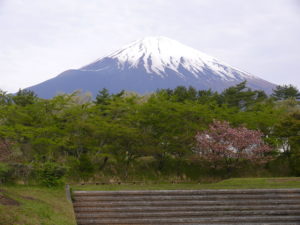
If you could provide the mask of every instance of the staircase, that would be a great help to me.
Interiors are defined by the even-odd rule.
[[[73,191],[73,204],[78,225],[103,224],[107,225],[114,224],[162,224],[166,225],[177,224],[193,224],[222,225],[237,224],[244,225],[257,224],[300,225],[300,189],[238,189],[233,190],[185,190],[163,191]]]

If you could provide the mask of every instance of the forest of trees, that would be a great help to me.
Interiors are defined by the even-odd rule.
[[[0,90],[0,182],[36,183],[53,186],[68,182],[91,181],[121,181],[158,180],[162,181],[181,180],[189,181],[210,178],[221,178],[251,176],[300,176],[300,92],[295,86],[278,86],[270,97],[262,91],[250,90],[244,82],[218,93],[208,90],[198,90],[181,86],[174,89],[163,89],[147,95],[140,95],[123,91],[117,94],[111,94],[105,89],[100,90],[96,98],[92,99],[89,94],[77,92],[70,94],[59,95],[51,99],[40,99],[32,91],[21,90],[15,95]]]

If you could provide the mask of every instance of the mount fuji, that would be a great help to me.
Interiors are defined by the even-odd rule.
[[[166,37],[148,37],[137,41],[123,47],[119,50],[101,58],[92,63],[77,69],[68,70],[49,80],[28,88],[27,89],[34,91],[39,97],[46,98],[50,98],[59,93],[70,93],[76,90],[89,91],[95,97],[101,88],[107,88],[112,94],[123,90],[130,91],[134,91],[141,94],[149,93],[162,88],[174,88],[179,85],[186,86],[192,86],[198,89],[211,89],[217,91],[221,91],[228,87],[247,80],[247,86],[253,89],[263,90],[270,94],[275,85],[260,78],[238,69],[201,52]]]

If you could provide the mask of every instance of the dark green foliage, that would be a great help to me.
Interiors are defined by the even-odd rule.
[[[290,159],[291,165],[292,171],[293,169],[293,174],[297,176],[300,176],[300,148],[298,145],[297,148],[294,148],[291,155]]]
[[[66,172],[66,169],[60,165],[56,163],[52,162],[46,162],[42,164],[38,164],[35,169],[35,171],[37,179],[41,185],[49,187],[55,187],[63,184],[63,183],[62,179]]]
[[[274,131],[276,136],[278,137],[278,144],[283,151],[284,154],[287,159],[290,163],[291,167],[295,174],[299,176],[300,174],[300,110],[290,113],[288,113],[280,123],[276,126]]]
[[[86,178],[90,177],[93,173],[94,171],[94,167],[90,159],[87,154],[83,154],[79,157],[78,161],[77,170],[82,178]]]
[[[262,91],[254,91],[249,88],[246,87],[246,81],[243,82],[227,89],[222,92],[219,101],[222,104],[228,104],[230,108],[231,107],[237,107],[237,108],[245,110],[259,102],[263,101],[267,99],[267,95]]]
[[[258,168],[246,163],[237,170],[231,172],[232,176],[241,176],[281,174],[276,168],[282,166],[282,175],[299,175],[299,103],[295,100],[275,101],[263,92],[249,89],[244,82],[227,89],[220,93],[209,90],[196,90],[192,87],[187,87],[180,86],[174,89],[164,89],[143,97],[133,93],[122,92],[115,94],[110,94],[108,90],[102,89],[96,97],[95,102],[91,102],[89,96],[76,92],[69,95],[60,95],[48,100],[37,98],[34,93],[26,90],[20,90],[14,97],[0,91],[0,145],[1,156],[0,161],[7,166],[1,167],[2,181],[7,182],[11,178],[28,183],[32,177],[45,186],[56,186],[66,179],[70,181],[109,180],[159,179],[164,180],[180,179],[185,180],[197,180],[203,177],[226,177],[227,172],[223,170],[212,170],[206,161],[200,161],[195,151],[195,136],[198,131],[206,130],[214,120],[228,121],[233,127],[244,126],[249,129],[262,131],[266,142],[274,149],[275,160],[268,164],[268,168]]]
[[[279,85],[273,90],[273,94],[271,95],[277,100],[285,100],[289,98],[294,98],[299,100],[300,98],[300,93],[298,89],[295,86],[291,85]]]
[[[92,161],[90,157],[86,154],[81,154],[79,158],[77,159],[72,158],[68,164],[69,166],[69,170],[68,175],[73,179],[79,181],[77,180],[82,180],[86,181],[90,179],[94,174],[95,170],[95,166]]]
[[[21,106],[24,106],[32,104],[37,100],[37,96],[33,91],[29,90],[21,90],[21,88],[13,98],[12,98],[14,103]]]
[[[0,105],[8,105],[12,103],[13,102],[12,98],[14,97],[10,94],[7,94],[7,92],[3,91],[0,89]]]
[[[107,105],[110,98],[110,96],[109,91],[105,88],[103,88],[96,97],[96,99],[95,103],[98,104],[103,105]]]
[[[157,91],[156,93],[161,96],[163,96],[167,99],[171,101],[180,102],[190,101],[202,103],[206,103],[216,101],[220,95],[216,92],[212,92],[209,88],[209,90],[201,90],[197,91],[195,88],[191,87],[187,88],[184,86],[179,86],[174,89],[162,89]]]
[[[0,184],[2,183],[6,183],[10,181],[11,181],[12,177],[12,169],[9,164],[5,163],[1,163],[0,161]]]
[[[297,151],[300,147],[300,111],[295,111],[297,112],[290,113],[288,114],[275,126],[274,133],[278,138],[280,140],[279,144],[284,152],[289,153],[292,151]]]
[[[191,87],[187,88],[183,86],[177,86],[179,87],[175,88],[172,94],[175,101],[182,102],[188,100],[195,101],[197,97],[197,90],[195,88]]]
[[[111,100],[121,97],[121,96],[126,92],[122,90],[122,91],[116,94],[109,94],[109,91],[105,88],[103,88],[103,89],[99,91],[98,95],[96,97],[95,104],[102,105],[108,105]]]
[[[198,97],[197,101],[202,104],[208,103],[217,102],[218,98],[219,100],[219,94],[217,92],[213,92],[210,88],[209,90],[199,90],[198,93]]]

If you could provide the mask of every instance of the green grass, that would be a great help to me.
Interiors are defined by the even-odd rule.
[[[58,189],[45,188],[34,186],[29,186],[15,185],[13,186],[4,186],[0,187],[0,194],[6,196],[19,202],[21,205],[9,206],[0,204],[0,225],[75,225],[75,223],[72,205],[66,199],[64,188]],[[167,183],[153,184],[141,184],[131,185],[127,184],[115,185],[72,185],[73,190],[155,190],[190,189],[223,189],[246,188],[300,188],[300,178],[290,177],[292,178],[238,178],[225,180],[215,183],[207,183],[199,184],[193,183],[171,184]]]
[[[64,189],[54,189],[37,187],[27,186],[0,186],[1,194],[15,200],[21,204],[19,205],[2,205],[0,202],[0,224],[3,225],[76,225],[73,212],[72,204],[66,200],[65,192]]]
[[[237,189],[242,188],[240,189],[255,188],[300,188],[300,178],[293,177],[287,178],[236,178],[225,180],[215,183],[188,183],[172,184],[168,183],[152,184],[141,184],[137,185],[129,184],[125,184],[117,185],[119,184],[96,185],[72,185],[73,190],[101,190],[105,191],[124,190],[165,190],[188,189]]]

